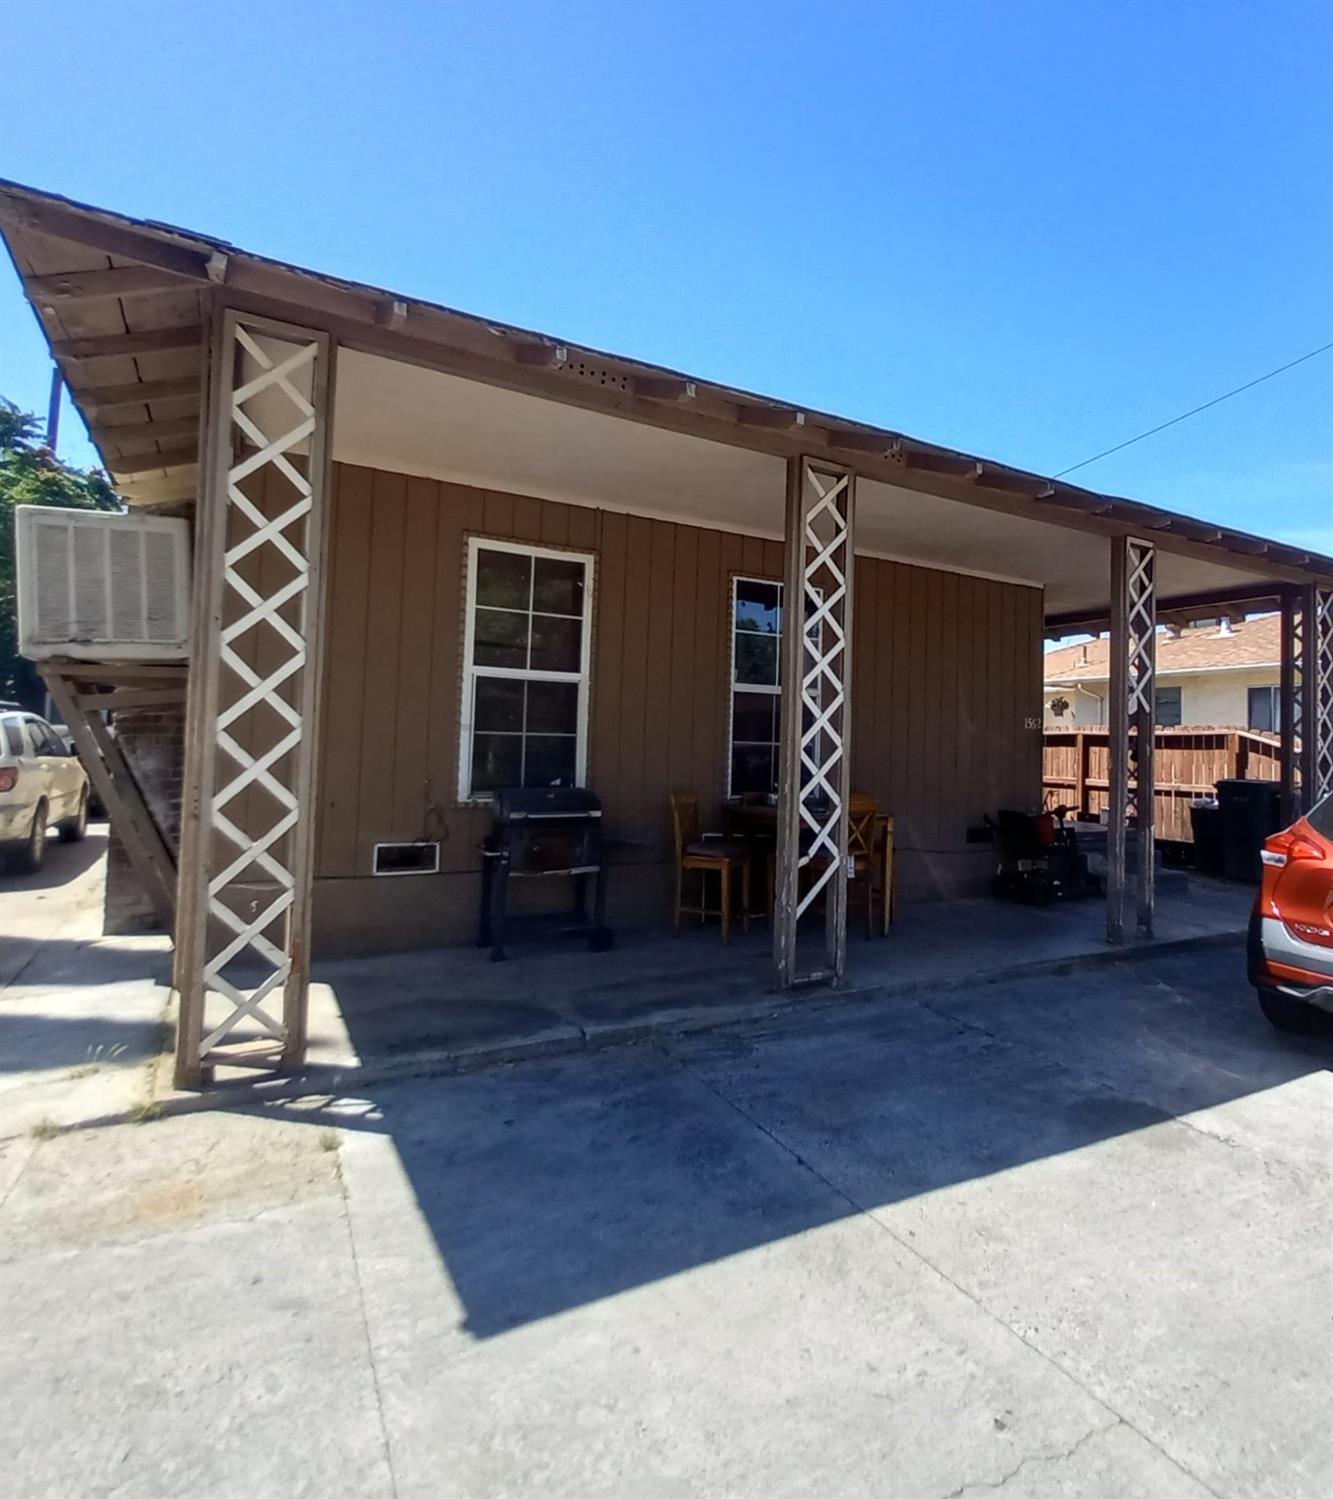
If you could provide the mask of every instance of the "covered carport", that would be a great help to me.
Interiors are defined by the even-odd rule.
[[[0,226],[53,354],[117,485],[136,508],[189,513],[195,532],[195,592],[177,901],[178,1081],[189,1086],[219,1064],[295,1069],[305,1060],[322,746],[328,734],[322,690],[337,609],[327,570],[335,465],[780,543],[786,599],[801,599],[809,629],[785,632],[773,980],[783,990],[846,979],[847,816],[857,724],[854,640],[862,559],[999,582],[1041,595],[1025,638],[1035,667],[1042,632],[1110,628],[1113,655],[1111,801],[1127,815],[1111,818],[1106,937],[1153,932],[1152,787],[1154,644],[1157,613],[1278,605],[1284,615],[1283,724],[1289,806],[1300,806],[1333,784],[1333,559],[866,425],[269,260],[218,240],[0,184]],[[1008,704],[1015,723],[1033,715],[1033,791],[1039,787],[1040,700]],[[1128,917],[1126,826],[1132,818],[1138,843],[1132,921]],[[797,936],[823,910],[822,936],[813,946]]]

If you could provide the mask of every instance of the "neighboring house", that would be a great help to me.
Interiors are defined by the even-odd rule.
[[[1194,725],[1276,731],[1280,728],[1278,707],[1280,615],[1268,614],[1233,622],[1228,616],[1201,621],[1185,626],[1166,626],[1158,632],[1156,714],[1160,726]],[[1044,722],[1047,727],[1080,728],[1106,724],[1109,689],[1109,639],[1102,637],[1047,652],[1044,662]]]

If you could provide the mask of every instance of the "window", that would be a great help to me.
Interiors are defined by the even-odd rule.
[[[4,732],[4,746],[11,755],[22,756],[24,752],[24,745],[19,718],[5,718],[0,723]]]
[[[1248,706],[1247,723],[1249,728],[1253,730],[1272,732],[1280,732],[1280,704],[1279,689],[1275,686],[1265,686],[1248,688]]]
[[[1180,687],[1169,687],[1156,689],[1154,704],[1154,720],[1156,725],[1162,727],[1180,726],[1182,719],[1182,693]]]
[[[728,781],[728,795],[776,793],[779,769],[782,583],[743,577],[735,577],[732,584],[731,637],[732,681]]]
[[[26,720],[27,734],[31,748],[30,753],[35,756],[43,756],[64,755],[63,745],[56,741],[53,733],[42,721],[33,718]]]
[[[589,555],[473,538],[470,542],[460,752],[460,797],[464,800],[486,797],[500,787],[578,785],[585,776],[593,558]]]

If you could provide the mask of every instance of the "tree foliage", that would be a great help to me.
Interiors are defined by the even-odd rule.
[[[18,655],[14,515],[17,506],[28,504],[66,508],[114,511],[124,509],[102,470],[80,470],[58,460],[45,444],[39,419],[0,396],[0,698],[13,699],[35,707],[41,704],[44,691],[34,665]]]

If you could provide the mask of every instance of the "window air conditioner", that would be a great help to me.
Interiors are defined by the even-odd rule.
[[[62,656],[80,659],[169,660],[188,656],[189,612],[189,525],[184,519],[20,505],[15,510],[19,633],[20,653],[34,660]]]

